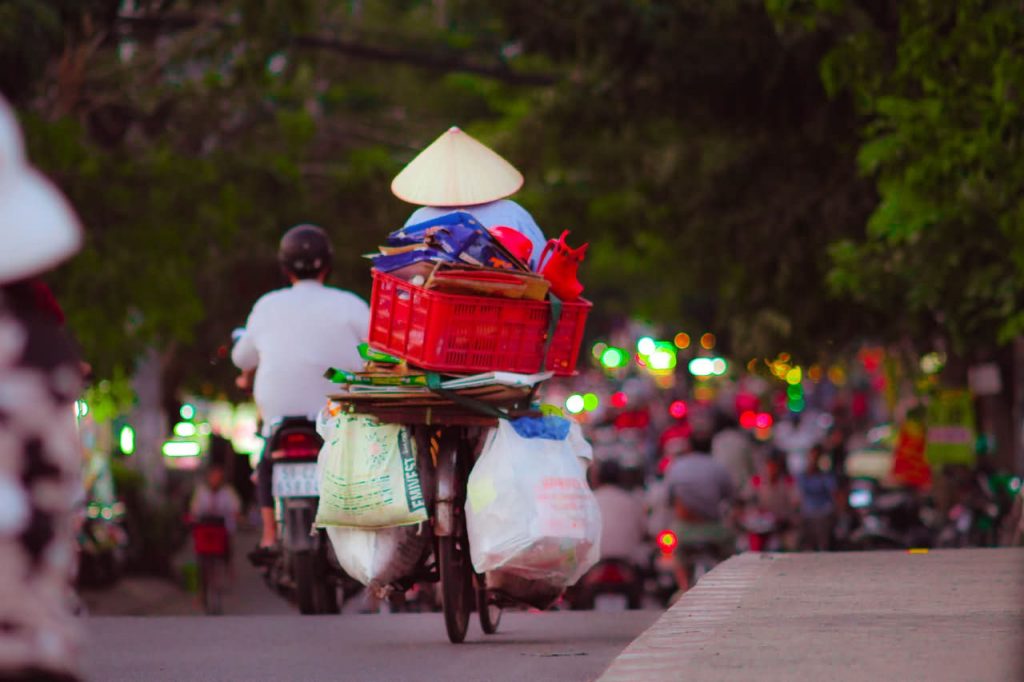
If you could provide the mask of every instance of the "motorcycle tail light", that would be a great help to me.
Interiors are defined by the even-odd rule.
[[[656,536],[656,543],[664,555],[672,554],[675,550],[678,544],[678,539],[675,533],[670,530],[663,530]]]
[[[320,443],[317,437],[313,434],[301,432],[285,433],[279,439],[275,453],[275,458],[305,458],[316,457],[319,453],[320,447]]]
[[[601,566],[595,571],[588,582],[592,583],[611,584],[619,584],[629,582],[628,577],[619,565],[612,563],[608,563]]]

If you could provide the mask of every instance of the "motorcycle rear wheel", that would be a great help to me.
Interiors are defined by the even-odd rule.
[[[294,553],[291,558],[292,569],[296,587],[296,598],[300,613],[306,615],[338,613],[337,595],[333,584],[322,571],[317,570],[317,557],[316,553],[308,551]]]

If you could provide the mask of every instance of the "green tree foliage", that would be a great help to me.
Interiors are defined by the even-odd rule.
[[[407,0],[58,0],[46,3],[0,0],[0,88],[19,108],[35,161],[69,193],[88,228],[87,248],[55,278],[63,302],[91,361],[108,378],[150,347],[161,353],[170,385],[228,386],[224,346],[259,294],[281,283],[272,256],[283,228],[305,220],[327,226],[336,243],[335,283],[367,294],[366,253],[411,210],[389,194],[390,178],[449,124],[461,125],[507,154],[528,176],[519,198],[552,237],[569,228],[572,243],[593,242],[584,273],[598,328],[619,316],[637,313],[693,331],[714,330],[733,353],[816,355],[868,334],[928,339],[938,331],[963,343],[1013,334],[1020,328],[1020,151],[1021,15],[1012,2],[887,2],[883,0]]]
[[[816,74],[828,44],[813,34],[780,36],[761,2],[738,0],[722,2],[552,0],[500,3],[511,34],[518,36],[526,53],[543,55],[567,75],[554,91],[541,98],[520,126],[515,157],[534,173],[524,195],[544,216],[550,233],[567,227],[595,243],[586,279],[605,311],[637,312],[693,330],[714,329],[734,353],[773,353],[784,349],[810,356],[863,332],[864,317],[855,306],[836,305],[823,294],[829,243],[858,233],[871,206],[872,192],[856,175],[854,111],[846,100],[829,100]]]
[[[856,102],[864,121],[858,159],[862,172],[876,183],[880,199],[862,237],[842,241],[833,247],[834,268],[830,278],[835,290],[873,308],[903,311],[903,316],[891,330],[926,342],[935,337],[947,339],[957,352],[989,348],[1020,334],[1024,327],[1021,305],[1024,294],[1024,162],[1024,15],[1019,2],[971,0],[948,2],[913,0],[905,2],[772,2],[785,22],[793,20],[833,41],[834,47],[822,63],[822,78],[831,93],[847,93]]]
[[[336,246],[335,283],[368,294],[367,265],[361,257],[411,210],[390,196],[389,181],[405,161],[449,124],[500,116],[504,92],[549,77],[512,70],[501,58],[486,16],[449,21],[440,3],[261,0],[24,3],[1,1],[3,91],[18,106],[35,163],[51,175],[71,198],[87,228],[87,246],[54,280],[72,326],[99,375],[111,378],[119,367],[129,368],[145,347],[159,350],[171,390],[183,382],[200,388],[230,385],[223,347],[258,295],[281,284],[274,257],[278,236],[291,224],[316,221],[332,232]]]

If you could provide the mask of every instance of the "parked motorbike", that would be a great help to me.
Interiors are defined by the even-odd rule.
[[[123,524],[124,507],[120,502],[108,506],[94,502],[88,505],[78,533],[79,559],[77,578],[79,585],[93,587],[106,587],[115,583],[123,573],[128,545],[128,536]]]
[[[1020,490],[1021,478],[1008,475],[978,471],[966,480],[960,492],[960,500],[950,508],[946,521],[938,535],[937,544],[941,547],[991,547],[999,544],[1000,531],[1013,508],[1015,494]]]
[[[854,550],[928,548],[933,544],[934,511],[917,492],[910,488],[883,489],[875,481],[855,480],[851,484],[848,500],[853,516],[853,526],[845,537],[841,537],[840,548]]]

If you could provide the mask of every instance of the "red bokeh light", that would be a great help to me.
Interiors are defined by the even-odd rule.
[[[753,429],[756,425],[757,414],[753,411],[748,410],[740,413],[739,422],[742,428],[747,429]]]
[[[626,393],[620,391],[613,394],[610,399],[611,405],[615,408],[620,409],[626,407],[628,403],[628,397]]]
[[[672,530],[665,530],[658,534],[656,541],[662,552],[667,554],[671,554],[679,542],[676,535]]]
[[[773,418],[771,414],[767,413],[760,413],[756,415],[755,426],[760,429],[765,429],[770,428],[773,424]]]
[[[684,401],[679,400],[672,402],[669,408],[669,412],[671,416],[677,419],[682,419],[687,415],[688,407]]]

